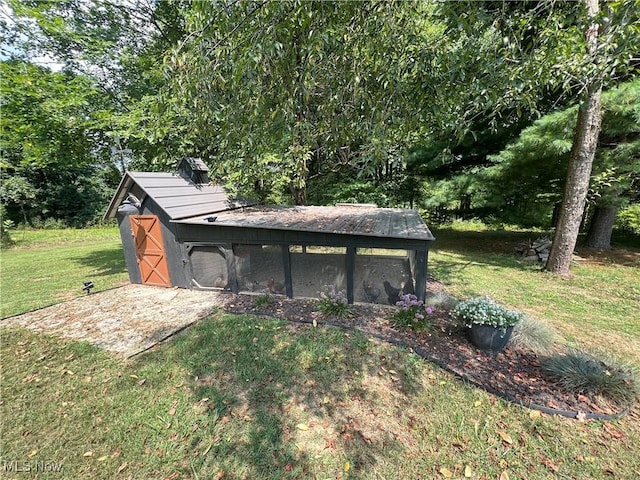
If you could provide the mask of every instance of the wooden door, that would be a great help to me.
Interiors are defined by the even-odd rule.
[[[132,215],[130,218],[131,226],[135,244],[136,255],[141,277],[142,284],[161,286],[171,286],[161,229],[161,224],[157,216],[153,215]]]

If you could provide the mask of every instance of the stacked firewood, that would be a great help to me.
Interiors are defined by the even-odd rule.
[[[539,262],[546,263],[552,243],[551,239],[547,237],[541,237],[533,241],[529,240],[521,243],[515,248],[516,253],[526,261]]]

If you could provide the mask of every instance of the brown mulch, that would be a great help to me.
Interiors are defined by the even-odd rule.
[[[389,320],[395,307],[373,304],[357,304],[353,306],[353,316],[345,319],[330,318],[317,311],[317,301],[310,299],[290,299],[278,296],[272,296],[272,303],[263,307],[256,307],[254,295],[229,295],[223,308],[229,312],[277,317],[295,322],[326,324],[359,330],[366,334],[397,344],[412,348],[415,352],[477,386],[515,402],[535,408],[539,407],[548,413],[557,413],[581,419],[594,417],[623,414],[626,406],[616,404],[605,398],[566,392],[541,370],[538,355],[534,352],[508,347],[498,354],[484,352],[474,347],[467,338],[465,330],[454,327],[446,310],[437,308],[432,316],[433,326],[429,331],[414,332],[392,328]]]

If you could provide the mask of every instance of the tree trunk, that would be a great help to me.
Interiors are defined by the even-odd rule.
[[[611,248],[611,236],[617,213],[617,208],[610,206],[596,206],[587,234],[585,245],[590,248],[603,250],[607,250]]]
[[[307,201],[306,187],[299,187],[291,186],[290,188],[291,194],[293,198],[296,205],[301,206],[306,205]]]
[[[581,221],[585,206],[586,197],[601,125],[601,108],[600,101],[602,86],[600,78],[589,79],[585,94],[584,99],[579,109],[575,133],[570,158],[562,205],[552,245],[546,266],[547,270],[560,275],[569,275],[571,258],[576,244]],[[588,53],[595,59],[597,47],[598,25],[594,22],[590,26],[586,33]],[[598,0],[586,0],[587,14],[590,19],[595,19],[599,11]]]

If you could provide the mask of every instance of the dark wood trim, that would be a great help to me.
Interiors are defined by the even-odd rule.
[[[355,274],[355,265],[356,247],[347,247],[346,256],[346,271],[347,293],[347,299],[349,304],[354,304],[355,292],[354,278]]]
[[[289,245],[281,245],[282,256],[283,266],[285,281],[285,292],[288,298],[293,298],[293,283],[292,279],[291,258],[290,252]]]
[[[232,243],[266,245],[291,245],[312,246],[332,246],[341,247],[350,246],[360,248],[382,248],[408,250],[417,250],[430,244],[431,240],[371,236],[346,234],[324,233],[290,230],[274,230],[246,227],[231,227],[225,226],[182,224],[178,223],[178,236],[185,242],[210,242],[214,238],[219,243]]]
[[[424,301],[425,297],[427,274],[427,262],[428,248],[423,248],[416,251],[415,262],[415,289],[418,300]]]
[[[239,283],[237,279],[235,260],[233,249],[231,244],[218,247],[222,252],[224,254],[227,266],[227,287],[234,293],[239,293]]]

